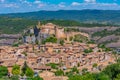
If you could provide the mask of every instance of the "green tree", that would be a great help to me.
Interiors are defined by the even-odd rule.
[[[103,49],[106,48],[104,44],[100,44],[99,46],[98,44],[98,47]]]
[[[3,66],[0,66],[0,77],[7,76],[8,72],[8,71],[7,67]]]
[[[56,76],[60,76],[64,75],[64,72],[61,70],[57,70],[55,73]]]
[[[82,70],[82,74],[84,74],[88,73],[88,69],[87,68],[83,68]]]
[[[83,75],[81,78],[81,80],[95,80],[94,74],[86,73],[88,74]]]
[[[44,79],[39,76],[37,76],[32,79],[34,80],[42,80]]]
[[[74,40],[73,39],[72,35],[70,38],[70,41]]]
[[[12,69],[12,74],[15,75],[19,75],[20,73],[20,66],[16,64],[15,64]]]
[[[45,65],[50,66],[52,67],[50,68],[57,69],[58,69],[58,64],[52,63],[50,63]]]
[[[80,75],[71,75],[68,80],[82,80]]]
[[[102,73],[95,74],[95,80],[111,80],[108,75],[105,74],[101,72]]]
[[[57,38],[52,36],[50,37],[49,37],[41,42],[44,44],[47,42],[56,43],[57,43]]]
[[[74,73],[79,73],[79,69],[78,71],[77,67],[74,67],[70,70]]]
[[[95,68],[99,65],[96,63],[95,63],[93,64],[93,68]]]
[[[115,79],[113,80],[120,80],[120,72]]]
[[[84,52],[86,53],[90,53],[94,51],[90,48],[91,49],[85,49]]]
[[[24,62],[24,64],[22,68],[22,72],[24,75],[26,71],[28,67],[28,66],[26,62]]]
[[[29,77],[33,77],[34,73],[34,72],[31,68],[27,68],[26,72],[25,73],[26,76]]]
[[[116,79],[116,77],[120,72],[120,63],[115,63],[117,64],[113,64],[106,67],[103,71],[106,75],[107,75],[113,80],[115,77]]]
[[[9,79],[12,80],[19,80],[19,76],[15,75],[14,75]]]
[[[68,80],[95,80],[94,75],[93,74],[89,74],[89,73],[85,75],[76,75],[78,74],[74,75],[71,75]]]
[[[64,40],[60,40],[60,44],[63,45],[64,45]]]

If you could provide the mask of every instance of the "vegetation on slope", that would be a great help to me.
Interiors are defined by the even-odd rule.
[[[92,37],[98,36],[102,37],[114,34],[116,35],[120,35],[120,27],[119,29],[112,31],[107,31],[106,29],[98,32],[95,32],[93,35],[92,33]]]
[[[83,74],[82,75],[78,73],[74,74],[73,72],[70,72],[68,76],[69,78],[69,80],[120,80],[120,63],[118,62],[119,63],[112,64],[108,66],[102,71],[98,73],[91,73],[87,71]],[[70,75],[70,73],[71,73],[71,74]]]
[[[36,24],[37,24],[37,22],[32,20],[23,19],[19,18],[12,18],[4,17],[0,17],[0,33],[3,33],[12,34],[21,32],[25,29]]]
[[[29,28],[29,27],[33,27],[39,22],[36,20],[25,19],[19,18],[14,18],[4,17],[0,17],[0,33],[13,34],[22,32],[23,30]],[[41,24],[45,24],[51,22],[49,23],[53,23],[57,25],[64,26],[75,26],[88,27],[103,26],[108,26],[108,25],[93,23],[94,24],[82,23],[76,21],[68,20],[44,20],[46,21],[41,21]]]

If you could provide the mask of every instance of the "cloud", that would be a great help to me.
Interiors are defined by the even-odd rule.
[[[62,3],[58,4],[58,7],[62,8],[66,7],[64,2],[60,2]]]
[[[41,3],[41,1],[39,0],[35,0],[34,3],[37,4]]]
[[[46,3],[43,2],[39,0],[36,0],[31,4],[38,7],[36,8],[41,8],[47,5],[46,4]]]
[[[40,8],[45,6],[47,5],[43,3],[39,3],[41,4],[38,4],[38,8]]]
[[[32,6],[32,3],[26,0],[21,0],[20,1],[22,4],[21,5],[25,4],[24,5]],[[18,3],[17,2],[17,4],[18,4]]]
[[[80,5],[76,6],[72,6],[72,5],[67,8],[67,9],[72,10],[70,9],[74,10],[78,10],[87,9],[92,9],[105,10],[120,10],[120,5],[116,3],[80,3]],[[112,6],[112,7],[111,8],[111,6]]]
[[[104,6],[120,6],[116,3],[98,3],[99,5]]]
[[[20,7],[16,4],[14,3],[10,3],[8,4],[4,4],[1,6],[8,8],[18,8]]]
[[[5,0],[0,0],[0,4],[1,3],[5,2]]]
[[[96,0],[84,0],[84,2],[89,3],[96,3]]]
[[[78,2],[74,2],[70,5],[75,6],[79,6],[81,4]]]
[[[42,10],[54,10],[52,11],[57,10],[75,10],[90,9],[95,9],[110,10],[120,10],[120,5],[115,2],[113,3],[106,3],[102,2],[104,3],[95,2],[98,0],[84,0],[84,2],[79,2],[76,0],[77,1],[73,0],[73,2],[71,4],[66,2],[61,2],[57,4],[58,3],[53,3],[43,0],[0,0],[0,4],[1,2],[0,6],[1,10],[0,8],[0,13],[4,13],[7,12],[8,9],[8,12],[28,12]],[[4,3],[1,3],[2,2]]]

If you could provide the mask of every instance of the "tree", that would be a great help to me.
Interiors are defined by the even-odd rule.
[[[71,75],[68,80],[97,80],[95,79],[93,74],[89,74],[89,73],[85,75],[81,75],[75,74],[77,75]]]
[[[19,75],[20,73],[20,66],[16,64],[15,64],[12,69],[12,74],[15,75]]]
[[[52,67],[50,68],[57,69],[58,69],[58,64],[52,63],[50,63],[45,65],[50,66]]]
[[[80,67],[80,63],[79,64],[78,62],[77,67]]]
[[[0,77],[7,76],[8,72],[8,71],[7,67],[3,66],[0,66]]]
[[[61,70],[57,70],[55,73],[56,76],[60,76],[64,75],[64,72]]]
[[[104,44],[100,44],[99,46],[98,44],[98,47],[103,49],[106,48]]]
[[[102,73],[95,74],[95,80],[110,80],[109,76],[101,72]]]
[[[113,64],[106,67],[103,71],[103,73],[104,73],[109,76],[112,80],[115,78],[116,78],[116,77],[120,72],[120,63],[115,63],[117,64]]]
[[[82,70],[82,74],[84,74],[88,73],[88,69],[87,68],[83,68]]]
[[[24,75],[26,71],[28,67],[28,66],[26,62],[24,62],[24,64],[22,68],[22,72]]]
[[[44,44],[47,42],[56,43],[57,43],[57,38],[52,36],[50,37],[49,37],[41,42]]]
[[[94,51],[90,48],[91,49],[85,49],[84,52],[86,53],[90,53]]]
[[[31,68],[27,68],[26,72],[25,73],[27,77],[33,77],[34,76],[34,72]]]
[[[120,80],[120,74],[118,74],[116,78],[113,80]]]
[[[73,39],[72,35],[70,38],[70,41],[74,40]]]
[[[39,76],[37,76],[32,79],[34,80],[42,80],[44,79]]]
[[[64,40],[60,40],[60,44],[63,45],[64,45]]]
[[[82,80],[80,75],[71,75],[68,80]]]
[[[81,75],[81,80],[95,80],[94,74],[86,73],[88,74],[86,74],[82,76]]]
[[[79,73],[79,69],[78,71],[77,67],[74,67],[70,70],[74,73]]]
[[[95,68],[99,65],[96,63],[95,63],[93,64],[93,68]]]
[[[11,78],[11,80],[19,80],[19,76],[15,75],[14,74]]]

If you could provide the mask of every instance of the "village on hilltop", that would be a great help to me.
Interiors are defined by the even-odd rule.
[[[6,66],[10,75],[13,75],[13,66],[15,65],[19,65],[21,69],[25,64],[25,63],[36,73],[45,80],[66,80],[69,79],[65,76],[56,76],[58,71],[63,71],[64,74],[69,73],[73,68],[77,69],[80,74],[84,73],[85,71],[90,72],[99,72],[105,68],[106,66],[116,62],[115,59],[114,55],[111,53],[113,52],[108,49],[104,49],[96,44],[90,40],[90,38],[89,34],[81,32],[68,31],[63,27],[58,26],[51,23],[48,23],[42,26],[40,22],[37,23],[39,24],[34,27],[24,30],[24,32],[21,37],[21,39],[16,38],[16,40],[19,40],[21,44],[17,45],[19,44],[17,43],[12,46],[3,46],[5,45],[0,46],[0,65],[2,66]]]

